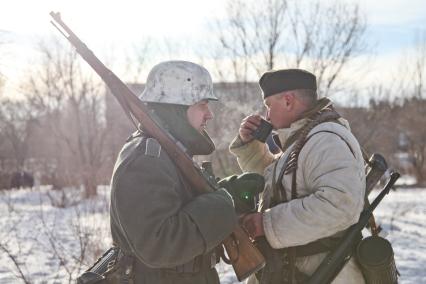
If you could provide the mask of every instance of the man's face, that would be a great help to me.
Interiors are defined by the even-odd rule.
[[[191,126],[193,127],[200,132],[201,132],[205,129],[207,125],[207,121],[213,118],[213,114],[210,109],[207,100],[204,100],[190,106],[187,111],[187,118]]]
[[[285,94],[282,93],[274,95],[268,97],[263,101],[267,109],[266,119],[272,124],[274,129],[288,128],[294,120],[292,114],[294,97],[290,94]]]

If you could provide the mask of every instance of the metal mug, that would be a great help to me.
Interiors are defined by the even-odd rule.
[[[252,136],[257,140],[263,143],[265,143],[267,139],[271,132],[272,132],[273,128],[272,124],[265,120],[266,119],[261,119],[261,120],[260,124],[258,128],[252,132]]]

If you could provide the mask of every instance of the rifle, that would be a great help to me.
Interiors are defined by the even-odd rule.
[[[359,240],[360,233],[367,224],[374,210],[395,183],[400,176],[400,174],[396,172],[392,172],[389,180],[385,187],[370,205],[361,214],[358,222],[350,227],[343,238],[340,244],[330,253],[326,257],[305,284],[320,284],[331,283],[352,255],[353,247]]]
[[[110,266],[116,264],[119,256],[120,250],[118,247],[112,247],[105,252],[92,266],[77,279],[77,284],[90,283],[96,283],[96,281],[104,280],[106,276],[103,276]]]
[[[213,179],[207,177],[201,169],[191,158],[186,152],[182,144],[178,141],[159,125],[153,117],[146,105],[129,89],[127,85],[123,82],[98,59],[94,54],[74,33],[61,19],[60,13],[49,12],[54,21],[51,22],[75,48],[85,61],[90,65],[106,84],[125,112],[134,125],[138,129],[137,123],[143,124],[145,131],[159,142],[194,189],[200,194],[215,191],[217,187]],[[239,281],[243,280],[260,269],[266,264],[263,256],[250,240],[248,236],[238,224],[233,233],[222,242],[225,248],[233,267]]]

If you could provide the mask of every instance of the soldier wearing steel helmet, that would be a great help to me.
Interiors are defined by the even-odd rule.
[[[111,184],[111,232],[114,243],[120,247],[131,265],[127,267],[132,271],[129,278],[135,283],[219,283],[218,275],[214,267],[217,261],[215,249],[232,231],[236,224],[236,217],[232,197],[223,189],[197,196],[191,195],[190,185],[181,174],[170,156],[162,149],[160,144],[141,129],[131,136],[121,151],[115,166]],[[184,61],[168,61],[156,65],[148,75],[145,89],[140,98],[152,111],[157,122],[185,147],[190,155],[208,155],[216,149],[205,128],[208,121],[214,117],[209,107],[209,101],[218,99],[213,94],[211,77],[207,70],[196,64]]]

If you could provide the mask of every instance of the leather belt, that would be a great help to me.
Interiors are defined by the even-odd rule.
[[[170,268],[164,269],[169,272],[182,273],[196,273],[202,271],[208,270],[216,266],[217,260],[217,256],[215,252],[212,252],[205,255],[201,255],[186,263],[175,267],[174,268]]]

